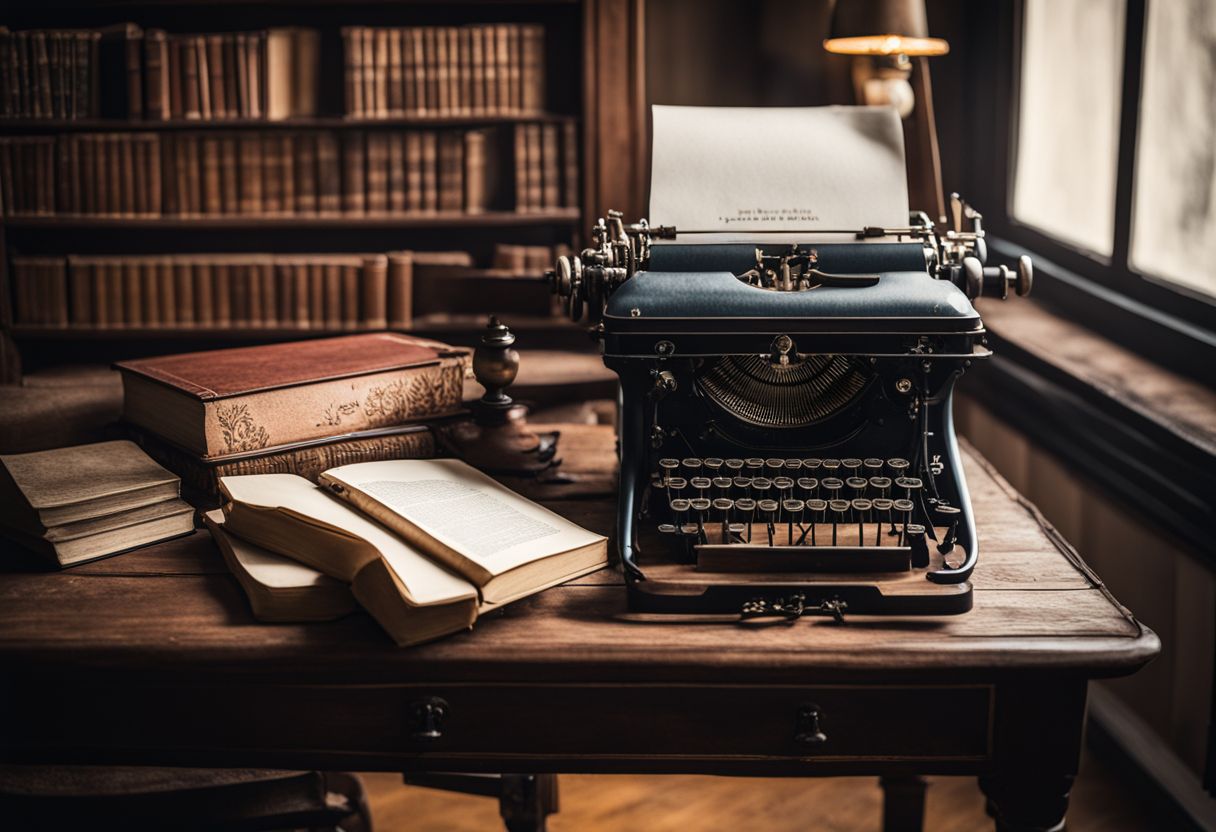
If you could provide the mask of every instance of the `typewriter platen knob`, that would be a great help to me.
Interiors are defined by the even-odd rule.
[[[1011,287],[1017,296],[1025,296],[1030,293],[1033,283],[1033,263],[1028,255],[1019,256],[1016,272],[1006,266],[984,267],[977,257],[964,257],[962,264],[966,295],[972,299],[980,297],[995,297],[1003,300],[1007,298]]]

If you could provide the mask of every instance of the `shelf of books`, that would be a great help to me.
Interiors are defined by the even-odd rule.
[[[132,343],[146,337],[186,341],[265,340],[385,328],[473,335],[491,312],[566,331],[540,277],[556,256],[576,246],[598,179],[583,172],[583,158],[599,139],[594,126],[615,118],[586,75],[598,48],[593,20],[637,5],[610,0],[563,3],[350,5],[314,2],[300,8],[233,5],[222,24],[237,31],[207,32],[205,2],[136,2],[119,8],[25,9],[0,32],[0,289],[0,321],[28,367],[49,341]]]

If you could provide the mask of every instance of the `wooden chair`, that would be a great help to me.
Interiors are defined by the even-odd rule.
[[[343,772],[162,768],[110,766],[34,766],[0,765],[0,828],[35,830],[118,828],[126,830],[265,830],[289,828],[336,829],[340,823],[343,832],[372,832],[371,817],[361,783],[355,775]]]

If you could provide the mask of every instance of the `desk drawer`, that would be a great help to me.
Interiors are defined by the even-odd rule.
[[[513,753],[566,756],[768,757],[878,759],[983,759],[990,755],[992,688],[985,686],[938,687],[932,686],[821,686],[754,689],[726,686],[679,687],[671,686],[641,687],[573,686],[562,688],[444,686],[402,692],[404,749],[408,751],[446,755]]]

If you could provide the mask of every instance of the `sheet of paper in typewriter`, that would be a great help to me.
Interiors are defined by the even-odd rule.
[[[902,126],[894,109],[881,107],[746,108],[723,107],[686,107],[657,105],[653,107],[652,175],[649,219],[654,223],[676,226],[681,242],[719,242],[732,239],[755,240],[755,232],[851,232],[866,226],[906,227],[909,214]],[[691,241],[685,234],[704,231]]]

